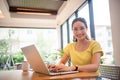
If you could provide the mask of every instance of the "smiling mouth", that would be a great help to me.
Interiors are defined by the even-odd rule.
[[[82,37],[84,35],[76,35],[76,37]]]

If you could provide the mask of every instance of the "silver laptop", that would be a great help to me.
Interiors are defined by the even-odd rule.
[[[22,47],[21,50],[22,50],[24,54],[32,69],[36,72],[37,72],[50,75],[57,75],[62,74],[75,73],[79,71],[75,71],[61,72],[53,72],[49,71],[48,67],[46,65],[42,59],[36,47],[34,46],[36,45],[28,45],[30,46]]]

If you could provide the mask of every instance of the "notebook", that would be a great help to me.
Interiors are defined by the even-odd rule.
[[[39,53],[35,45],[33,43],[32,45],[26,46],[21,48],[21,49],[27,60],[33,70],[33,71],[45,74],[52,75],[57,75],[64,74],[75,73],[79,71],[74,71],[60,72],[53,72],[49,71],[48,67],[46,65],[42,59],[42,58]]]

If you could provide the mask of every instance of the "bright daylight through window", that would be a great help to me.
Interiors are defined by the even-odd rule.
[[[93,0],[94,17],[95,27],[96,40],[100,42],[104,52],[104,55],[102,59],[103,59],[103,63],[106,64],[114,64],[113,56],[114,52],[113,54],[112,38],[111,26],[110,19],[109,4],[109,0]]]
[[[22,52],[20,48],[24,46],[30,45],[31,44],[35,44],[39,51],[42,56],[42,57],[44,61],[48,61],[49,58],[49,64],[50,62],[53,63],[58,57],[56,56],[58,52],[57,50],[58,48],[58,36],[57,32],[58,33],[56,29],[34,29],[28,28],[30,29],[22,28],[0,28],[0,35],[1,33],[0,38],[0,68],[5,68],[5,66],[4,66],[7,62],[8,59],[12,59],[12,65],[10,62],[9,65],[13,66],[14,63],[19,63],[23,61],[24,59]]]

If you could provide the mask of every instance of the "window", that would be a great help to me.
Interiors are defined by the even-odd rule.
[[[70,36],[69,34],[70,38],[70,42],[73,42],[73,37],[72,26],[72,22],[75,18],[75,14],[73,14],[69,19],[69,30]]]
[[[65,22],[62,27],[62,32],[63,36],[62,34],[63,38],[63,48],[68,44],[68,40],[67,42],[68,38],[67,35],[68,37],[67,30],[67,22]]]
[[[39,51],[42,56],[42,58],[46,61],[48,58],[49,56],[49,62],[51,63],[55,61],[53,58],[54,57],[57,55],[56,52],[59,46],[58,45],[58,36],[57,32],[58,33],[56,29],[33,29],[29,28],[31,29],[27,28],[0,28],[0,34],[4,34],[2,35],[0,35],[0,42],[1,45],[1,40],[2,42],[3,40],[7,43],[8,49],[6,53],[14,55],[18,55],[16,54],[22,51],[21,50],[20,48],[31,44],[35,44]],[[2,46],[2,44],[1,46],[0,44],[0,49]],[[54,55],[51,55],[52,54]]]
[[[104,63],[107,64],[113,64],[113,56],[112,58],[113,54],[112,40],[111,31],[110,17],[109,8],[109,2],[108,1],[110,0],[93,0],[94,15],[95,27],[95,32],[96,40],[99,41],[103,49],[104,53],[103,60],[104,58]]]

